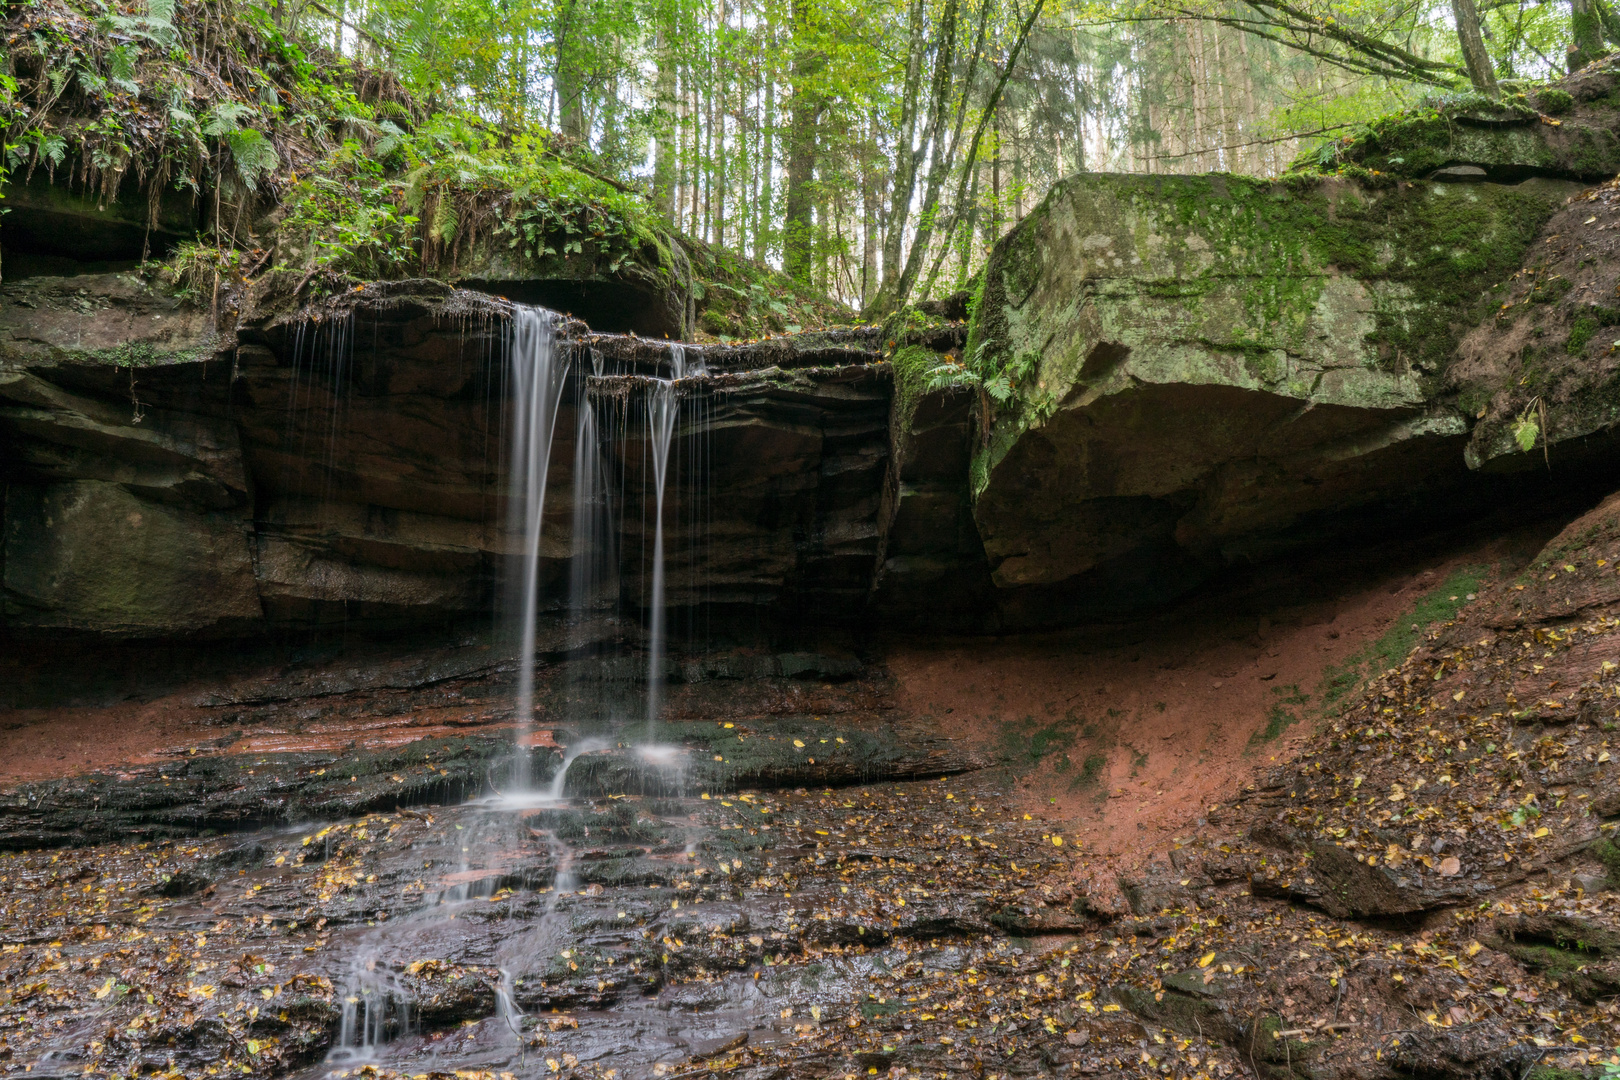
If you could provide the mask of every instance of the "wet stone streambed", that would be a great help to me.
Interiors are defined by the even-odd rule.
[[[33,1074],[350,1074],[367,1071],[663,1076],[708,1067],[825,1072],[958,1071],[986,1056],[985,1037],[1027,1029],[1038,1037],[1010,1043],[1028,1071],[1048,1069],[1055,1021],[1032,1003],[1077,998],[1060,966],[1027,980],[1041,941],[1007,935],[1024,923],[1061,931],[1078,918],[1069,911],[1064,848],[985,779],[963,777],[837,789],[630,794],[602,789],[602,780],[636,775],[632,752],[610,747],[575,759],[582,791],[407,809],[283,831],[8,855],[0,865],[9,910],[0,975],[9,989],[0,1061]],[[962,1028],[935,1022],[948,997],[1025,971],[1029,1008]],[[1069,1004],[1066,1028],[1098,1005]]]
[[[479,797],[193,839],[133,832],[126,841],[0,853],[0,1072],[35,1077],[280,1077],[444,1080],[900,1077],[1153,1076],[1282,1080],[1526,1077],[1542,1062],[1602,1058],[1620,1033],[1620,893],[1590,872],[1528,878],[1529,845],[1471,887],[1465,906],[1436,890],[1425,912],[1355,921],[1285,895],[1278,809],[1298,802],[1281,778],[1251,785],[1157,858],[1129,867],[1091,852],[1083,834],[1043,820],[1008,790],[1014,776],[917,741],[907,755],[852,727],[773,726],[756,739],[724,722],[664,726],[665,746],[605,730],[533,752],[521,794],[497,790],[520,771],[510,757],[483,759],[487,783]],[[375,784],[410,788],[410,768],[438,774],[449,753],[426,740],[391,752],[399,770],[367,782],[332,759],[239,757],[233,767],[271,790],[311,778],[376,805]],[[12,793],[24,824],[43,814],[95,816],[96,784]],[[1370,865],[1317,855],[1296,877],[1338,896]],[[883,779],[838,785],[861,756]],[[921,778],[918,763],[955,760],[962,772]],[[143,790],[158,811],[181,785]],[[218,758],[206,776],[221,787],[231,761]],[[755,785],[721,782],[733,767]]]

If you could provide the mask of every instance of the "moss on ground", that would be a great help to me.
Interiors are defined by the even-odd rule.
[[[998,735],[998,758],[1005,765],[1016,769],[1033,767],[1052,754],[1072,748],[1076,742],[1075,733],[1056,723],[1043,724],[1031,715],[1020,720],[1003,724]]]
[[[1620,847],[1608,839],[1600,839],[1589,849],[1589,853],[1605,866],[1608,872],[1609,888],[1620,890]]]
[[[1452,621],[1488,574],[1486,566],[1471,566],[1455,572],[1441,584],[1422,597],[1411,610],[1399,617],[1384,635],[1355,654],[1343,664],[1328,669],[1319,692],[1323,708],[1330,708],[1361,685],[1364,679],[1399,665],[1418,643],[1423,633],[1434,623]]]
[[[1301,691],[1296,683],[1280,687],[1273,687],[1271,692],[1280,699],[1271,705],[1266,714],[1266,726],[1258,730],[1251,736],[1249,744],[1251,749],[1277,739],[1289,728],[1298,723],[1302,717],[1291,706],[1305,705],[1311,697]]]

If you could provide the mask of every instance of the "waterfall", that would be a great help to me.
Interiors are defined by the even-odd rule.
[[[703,368],[701,357],[689,367],[685,347],[674,343],[670,348],[670,379],[653,379],[646,401],[648,430],[655,484],[654,529],[648,634],[648,670],[646,704],[648,739],[654,741],[660,713],[663,679],[663,658],[665,639],[665,575],[663,510],[670,450],[679,414],[679,395],[677,383],[688,376],[702,374]]]
[[[553,314],[543,309],[519,306],[514,311],[509,341],[510,388],[513,401],[510,436],[509,498],[506,511],[508,535],[521,536],[516,581],[508,583],[508,616],[518,619],[518,689],[516,707],[518,753],[514,757],[513,787],[522,792],[530,783],[526,746],[533,722],[536,627],[539,610],[541,538],[548,469],[557,416],[569,369],[569,350],[558,348]]]
[[[398,983],[397,974],[370,949],[362,949],[353,959],[350,973],[343,990],[340,1026],[326,1059],[333,1063],[372,1060],[381,1045],[411,1031],[410,997]]]
[[[347,432],[349,398],[355,370],[354,357],[356,338],[353,312],[323,321],[301,321],[294,330],[288,376],[288,402],[283,434],[284,463],[280,472],[283,489],[301,498],[329,500],[342,463],[340,449]],[[313,462],[319,477],[319,490],[310,488],[296,471],[299,460]]]
[[[437,888],[423,892],[421,906],[401,919],[376,924],[358,940],[341,996],[341,1017],[327,1061],[351,1072],[354,1064],[423,1054],[425,1041],[395,1052],[384,1047],[421,1027],[411,960],[474,903],[515,881],[534,889],[528,866],[508,866],[507,855],[538,839],[550,849],[551,877],[543,912],[533,926],[503,939],[496,950],[498,1053],[524,1055],[522,979],[541,971],[573,942],[573,905],[590,874],[562,825],[589,820],[604,786],[660,796],[685,792],[690,750],[656,742],[664,687],[668,581],[682,571],[684,527],[700,528],[704,517],[707,398],[682,381],[704,373],[700,352],[670,344],[667,370],[650,377],[636,361],[606,366],[594,350],[584,354],[558,337],[556,317],[541,308],[516,306],[502,343],[506,350],[504,392],[511,400],[501,440],[507,471],[500,526],[506,560],[500,628],[515,647],[518,670],[515,709],[518,730],[510,785],[478,802],[482,810],[444,838],[459,849]],[[543,542],[549,463],[553,452],[564,395],[574,407],[571,506],[552,509],[571,513],[566,605],[570,653],[558,719],[575,731],[546,783],[532,775],[538,628],[542,608],[558,608],[564,597],[542,596]],[[614,623],[631,568],[639,569],[647,638],[645,702],[635,701],[642,670],[637,660],[615,654]],[[334,326],[329,351],[352,348],[352,331]],[[585,738],[591,726],[606,719],[612,735]],[[627,527],[642,543],[631,551],[622,538]],[[341,386],[345,371],[334,358],[331,378]],[[640,524],[624,520],[627,507],[642,514]],[[342,416],[335,410],[328,431],[337,431]],[[298,406],[296,369],[290,416]],[[637,475],[640,493],[625,488]]]
[[[572,559],[570,575],[570,615],[576,624],[584,620],[599,602],[608,569],[611,564],[612,532],[595,403],[584,396],[578,406],[573,476],[574,482],[571,535]]]
[[[547,472],[560,404],[570,373],[570,353],[557,342],[553,316],[540,308],[516,308],[509,340],[510,388],[512,404],[506,532],[519,541],[518,558],[509,576],[506,613],[517,625],[508,628],[518,644],[517,747],[511,791],[521,796],[533,788],[527,748],[534,721],[534,657],[540,605],[540,573]],[[574,431],[571,559],[568,602],[572,625],[581,628],[602,601],[616,577],[615,532],[610,472],[617,455],[610,444],[623,437],[621,430],[606,438],[598,404],[582,393]],[[651,459],[653,520],[647,627],[648,656],[644,710],[648,743],[653,742],[661,712],[667,630],[666,599],[665,507],[672,451],[681,411],[681,381],[704,372],[701,358],[691,358],[683,345],[670,345],[668,376],[647,379],[645,400],[646,446]],[[603,702],[588,702],[571,681],[568,696],[582,716]],[[593,352],[591,371],[603,374]]]

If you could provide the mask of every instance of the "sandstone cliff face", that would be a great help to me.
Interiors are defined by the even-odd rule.
[[[918,626],[966,631],[1069,622],[1168,602],[1236,563],[1459,519],[1522,493],[1575,485],[1602,462],[1614,415],[1602,272],[1582,244],[1538,244],[1603,221],[1608,189],[1567,204],[1574,182],[1456,183],[1082,175],[1065,182],[994,250],[969,325],[926,320],[701,347],[708,374],[687,384],[666,508],[671,609],[722,613],[725,628]],[[226,635],[321,625],[387,626],[488,618],[514,539],[501,531],[507,300],[434,281],[373,283],[303,306],[285,271],[190,299],[135,271],[53,274],[28,264],[0,290],[0,568],[7,634]],[[572,535],[573,430],[588,395],[614,430],[607,452],[619,513],[611,604],[634,616],[646,605],[650,515],[643,376],[668,370],[669,345],[643,337],[595,333],[577,319],[563,327],[573,366],[549,471],[542,594],[557,609],[585,540]],[[1513,423],[1533,404],[1548,410],[1533,460],[1558,458],[1552,479],[1526,479]],[[602,291],[612,325],[635,325],[639,293]],[[1000,372],[1007,400],[950,371]],[[1531,339],[1565,339],[1557,359]],[[1547,310],[1558,327],[1517,315]]]
[[[1563,465],[1607,443],[1620,416],[1620,265],[1616,260],[1616,229],[1620,227],[1620,185],[1613,180],[1575,197],[1541,227],[1523,265],[1494,297],[1495,309],[1463,338],[1447,377],[1461,409],[1475,420],[1466,452],[1470,466],[1497,472],[1544,470]]]
[[[1442,391],[1458,328],[1479,316],[1485,292],[1513,272],[1536,229],[1578,185],[1537,179],[1515,185],[1419,183],[1372,189],[1342,179],[1274,185],[1232,177],[1077,176],[1059,185],[1033,214],[998,245],[987,271],[970,345],[980,366],[1011,373],[1015,392],[974,463],[975,518],[998,586],[1052,585],[1129,560],[1152,559],[1174,573],[1196,562],[1255,558],[1366,523],[1342,520],[1346,513],[1389,513],[1470,498],[1462,456],[1470,421]]]
[[[511,310],[508,302],[426,281],[374,286],[315,309],[266,318],[249,311],[231,336],[215,338],[207,312],[181,303],[157,283],[129,275],[87,275],[11,282],[0,318],[0,437],[3,441],[5,625],[13,632],[80,630],[139,636],[242,632],[334,622],[380,625],[477,615],[491,610],[503,561],[518,545],[499,525],[505,496],[502,433],[509,423],[502,338]],[[709,351],[714,376],[691,381],[666,505],[671,603],[762,610],[768,619],[846,620],[863,609],[877,555],[878,507],[888,455],[890,374],[874,353],[876,331],[815,334]],[[643,339],[597,335],[575,322],[566,336],[573,369],[552,455],[543,546],[547,603],[564,604],[570,563],[585,553],[572,536],[573,434],[582,395],[598,392],[620,436],[611,442],[625,531],[617,539],[621,603],[634,611],[642,602],[648,480],[639,378],[668,364],[668,346]],[[590,390],[598,364],[630,373]]]

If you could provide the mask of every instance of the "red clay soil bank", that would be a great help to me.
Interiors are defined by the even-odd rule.
[[[1125,869],[1164,849],[1176,831],[1189,828],[1263,768],[1290,759],[1311,736],[1325,678],[1386,634],[1414,605],[1462,568],[1499,563],[1507,553],[1498,541],[1390,574],[1333,600],[1310,603],[1264,616],[1235,619],[1217,612],[1193,612],[1150,625],[1120,628],[1130,644],[1098,644],[1094,633],[974,640],[931,647],[895,649],[887,663],[899,683],[899,710],[931,718],[956,737],[992,743],[1010,733],[1049,730],[1073,745],[1047,755],[1018,784],[1032,810],[1049,819],[1071,822],[1089,853],[1112,857]],[[1262,736],[1279,706],[1300,719],[1271,740]]]

